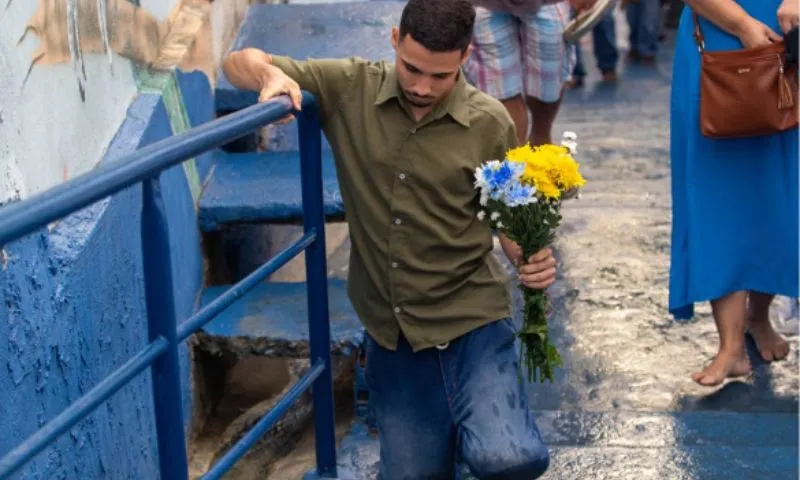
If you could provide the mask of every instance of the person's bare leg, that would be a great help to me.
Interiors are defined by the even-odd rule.
[[[769,317],[769,309],[775,295],[773,295],[750,291],[749,294],[747,327],[755,343],[760,354],[765,361],[769,362],[784,359],[788,354],[790,349],[787,341],[775,331]]]
[[[524,145],[526,141],[528,126],[528,120],[527,107],[521,96],[516,96],[501,101],[509,113],[515,125],[518,139],[520,145]]]
[[[718,330],[720,341],[719,351],[714,360],[703,370],[692,374],[692,379],[699,384],[705,386],[716,386],[720,384],[728,377],[737,377],[747,375],[751,368],[744,346],[744,338],[748,293],[745,291],[733,293],[711,302],[713,314]]]
[[[529,140],[532,146],[547,144],[552,143],[552,128],[560,106],[561,99],[551,103],[544,102],[532,97],[527,97],[527,103],[530,109],[533,123]]]

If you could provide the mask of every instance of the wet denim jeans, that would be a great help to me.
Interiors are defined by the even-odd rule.
[[[385,350],[367,335],[366,344],[366,379],[369,386],[371,407],[377,424],[380,441],[380,480],[450,480],[459,477],[459,463],[465,463],[474,475],[482,480],[530,480],[541,476],[549,466],[549,454],[531,413],[520,375],[514,328],[510,319],[489,324],[445,345],[414,353],[405,339],[401,337],[397,351]]]
[[[597,65],[602,74],[616,72],[619,54],[616,42],[616,23],[613,11],[603,17],[592,30],[592,37],[594,54],[597,61]],[[580,43],[576,43],[576,64],[573,71],[574,77],[586,77],[586,68],[583,61],[583,52]]]
[[[626,6],[626,14],[630,30],[630,37],[631,51],[644,56],[654,56],[658,53],[659,36],[661,32],[662,25],[661,12],[661,0],[640,0]]]

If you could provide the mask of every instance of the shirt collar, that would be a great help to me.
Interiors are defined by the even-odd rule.
[[[470,123],[469,114],[469,109],[467,103],[467,84],[464,73],[460,70],[458,74],[458,78],[453,89],[445,100],[438,106],[434,109],[434,115],[441,116],[438,112],[449,115],[457,122],[465,127],[469,127]],[[400,101],[404,100],[399,89],[394,65],[389,64],[383,81],[379,88],[374,105],[381,105],[393,98],[397,98]]]

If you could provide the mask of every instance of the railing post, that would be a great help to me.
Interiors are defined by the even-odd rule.
[[[153,364],[151,370],[161,480],[180,480],[188,478],[188,469],[183,420],[176,315],[171,266],[168,224],[162,196],[159,175],[142,182],[143,188],[141,230],[149,342],[161,336],[169,342],[169,347]]]
[[[315,102],[304,102],[305,106],[298,116],[304,229],[306,233],[314,231],[317,239],[305,250],[311,363],[321,359],[325,365],[325,370],[313,383],[313,412],[315,424],[316,459],[317,465],[316,476],[322,478],[336,478],[336,450],[331,357],[330,350],[330,329],[328,304],[325,226],[322,192],[321,135],[319,116]]]

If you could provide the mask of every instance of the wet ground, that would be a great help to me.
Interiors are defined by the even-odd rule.
[[[706,364],[717,350],[717,336],[708,305],[700,305],[693,323],[676,323],[666,311],[670,238],[669,103],[672,41],[664,42],[657,67],[628,64],[624,52],[618,84],[602,84],[592,77],[585,88],[569,92],[555,131],[572,130],[579,134],[579,159],[588,182],[580,200],[567,203],[563,209],[565,221],[556,246],[560,257],[562,279],[553,292],[564,310],[556,329],[563,350],[569,357],[561,381],[554,387],[532,387],[533,404],[541,409],[623,410],[652,411],[723,410],[797,414],[798,403],[797,322],[785,319],[786,298],[775,309],[776,326],[789,337],[793,347],[789,360],[768,367],[755,359],[754,375],[745,382],[735,382],[716,392],[693,384],[688,374]],[[590,58],[586,66],[597,76]],[[619,44],[625,45],[623,29]]]
[[[553,466],[545,478],[797,478],[798,343],[796,319],[786,319],[790,300],[780,299],[773,313],[774,324],[789,338],[793,349],[787,361],[766,366],[750,348],[754,371],[751,377],[713,389],[695,385],[689,373],[703,367],[717,351],[717,335],[708,305],[699,305],[697,317],[690,323],[676,323],[666,311],[670,236],[669,113],[671,42],[666,42],[656,68],[624,64],[617,85],[602,84],[590,78],[586,88],[569,92],[556,130],[570,129],[579,133],[579,159],[588,182],[581,199],[564,206],[565,223],[556,245],[561,263],[561,280],[552,293],[561,310],[553,325],[561,351],[566,355],[565,366],[556,384],[530,386],[533,409],[542,410],[543,429],[554,450]],[[547,418],[571,411],[575,420],[566,422],[558,436]],[[751,438],[737,438],[734,432],[753,434]]]
[[[787,360],[767,366],[752,354],[753,375],[717,388],[699,387],[691,381],[690,374],[710,361],[717,349],[716,330],[707,305],[699,305],[693,322],[676,323],[666,311],[670,236],[669,105],[672,41],[667,38],[655,67],[628,64],[625,56],[627,28],[618,20],[619,43],[622,49],[619,81],[615,84],[599,84],[590,44],[586,44],[586,67],[590,74],[584,88],[568,92],[554,130],[556,138],[566,129],[579,135],[579,160],[588,183],[580,199],[564,205],[564,224],[555,246],[560,260],[560,278],[551,293],[557,311],[550,329],[566,363],[554,384],[530,385],[531,404],[554,456],[546,479],[798,479],[798,322],[790,318],[791,302],[781,298],[774,311],[775,326],[790,339],[792,350]],[[341,459],[341,478],[374,479],[377,449],[374,440],[356,436],[348,440]],[[345,278],[349,245],[344,227],[331,224],[328,231],[331,275]],[[300,472],[313,466],[312,441],[280,464],[272,478],[298,478]],[[276,280],[300,280],[303,274],[300,261],[280,273]],[[274,232],[275,239],[287,233]]]
[[[579,134],[579,159],[588,182],[580,200],[564,205],[565,222],[556,246],[560,256],[562,281],[554,288],[554,295],[563,305],[562,323],[554,326],[569,360],[558,386],[532,388],[533,400],[545,409],[680,411],[701,409],[798,413],[797,323],[779,317],[783,314],[776,309],[776,326],[789,336],[794,348],[789,360],[770,366],[756,365],[753,377],[744,383],[735,383],[713,394],[690,381],[689,372],[702,367],[716,353],[716,332],[708,305],[700,305],[694,322],[677,324],[666,311],[670,236],[669,113],[671,42],[667,40],[656,68],[628,64],[623,55],[621,76],[617,84],[604,84],[591,77],[585,88],[569,92],[555,130],[573,130]],[[785,298],[778,307],[785,307]]]

